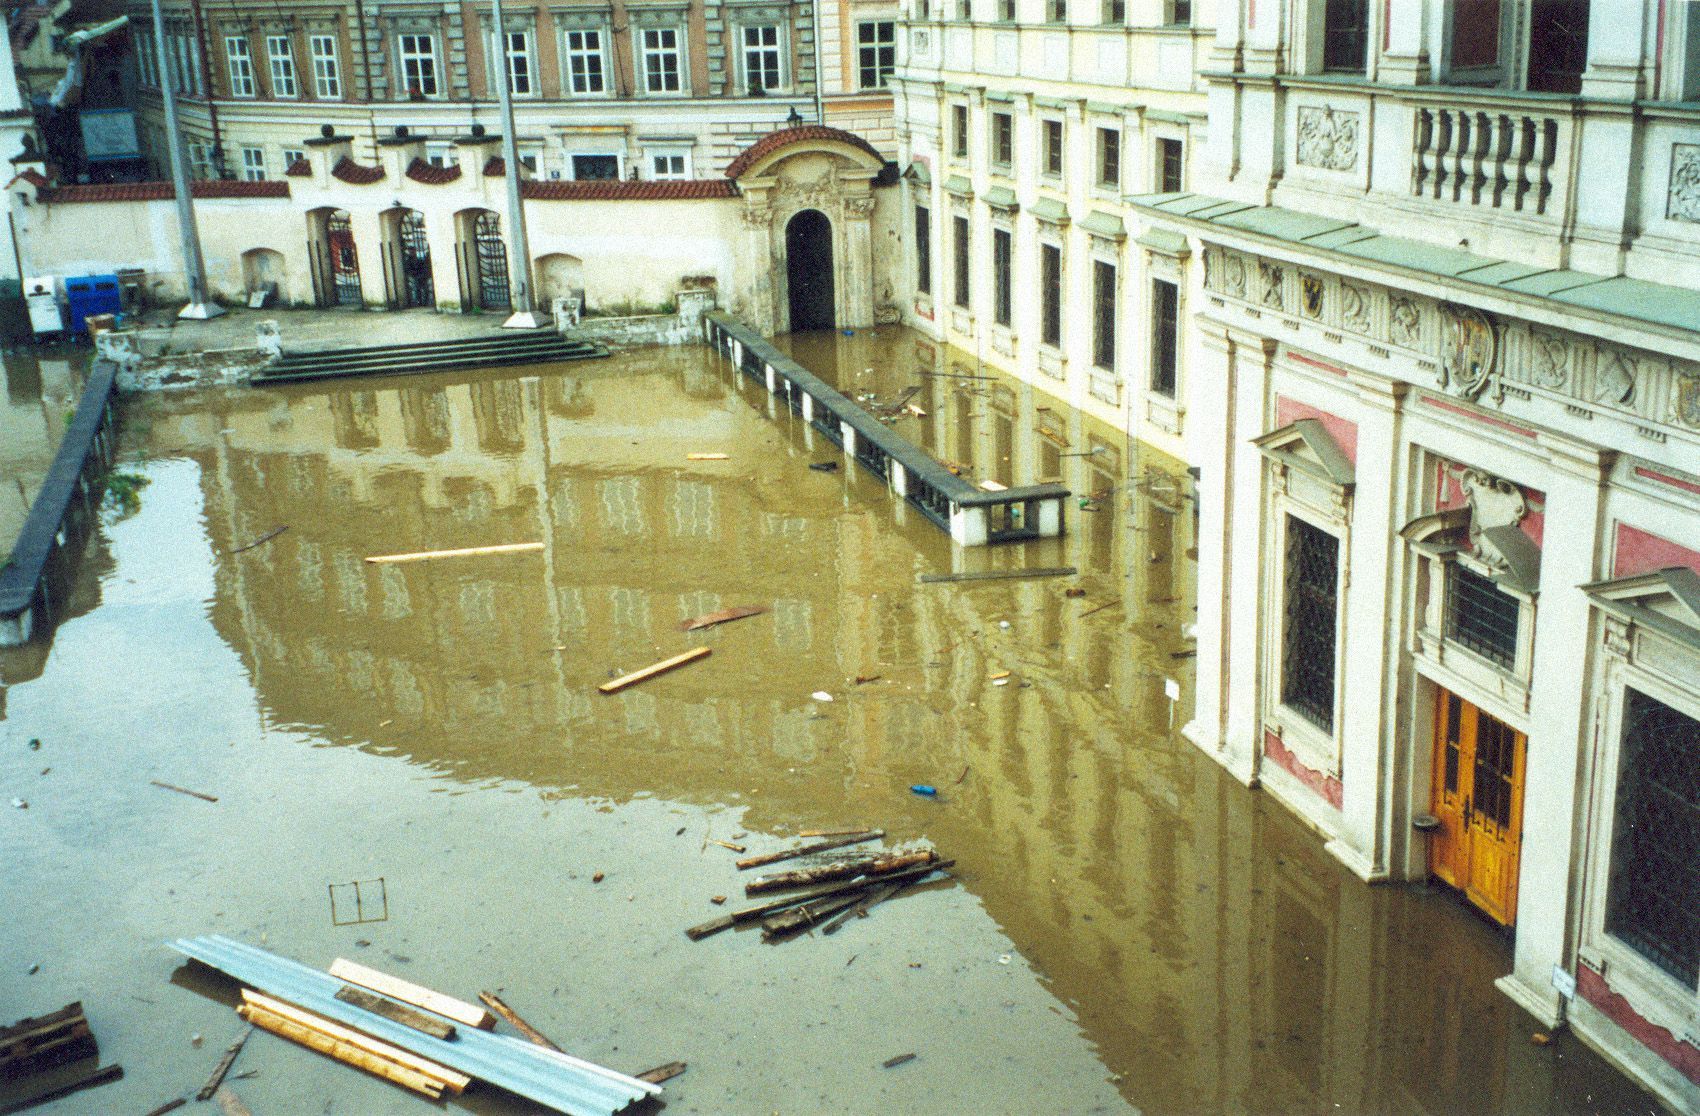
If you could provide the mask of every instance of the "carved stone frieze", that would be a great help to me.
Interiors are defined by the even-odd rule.
[[[1325,309],[1326,285],[1322,276],[1301,272],[1301,306],[1304,314],[1313,319],[1322,317]]]
[[[1530,375],[1536,385],[1550,389],[1562,389],[1567,383],[1570,375],[1571,347],[1566,339],[1557,335],[1536,330],[1531,332],[1530,363]]]
[[[1594,402],[1621,404],[1629,402],[1634,393],[1636,362],[1626,351],[1603,349],[1599,350],[1593,395]]]
[[[1686,371],[1677,375],[1675,393],[1675,416],[1678,421],[1691,428],[1700,429],[1700,372]]]
[[[1225,290],[1234,297],[1244,297],[1246,286],[1246,268],[1244,258],[1237,254],[1227,253],[1224,257]]]
[[[866,218],[871,216],[875,207],[876,199],[870,196],[844,198],[843,203],[844,211],[847,216],[854,218]]]
[[[1355,112],[1337,111],[1327,106],[1305,106],[1297,109],[1297,162],[1302,165],[1335,171],[1350,171],[1358,162],[1360,115]]]
[[[1368,289],[1349,283],[1342,283],[1340,292],[1342,317],[1342,325],[1348,330],[1359,333],[1369,333],[1371,328],[1371,297]]]
[[[1667,205],[1667,218],[1700,223],[1700,144],[1672,144],[1671,169]]]
[[[1259,261],[1259,297],[1263,305],[1279,309],[1284,307],[1284,268],[1266,261]]]
[[[1395,344],[1410,348],[1417,347],[1420,342],[1421,312],[1415,300],[1407,296],[1395,295],[1390,299],[1390,313],[1389,318],[1390,340]]]
[[[1442,323],[1439,377],[1441,386],[1464,398],[1473,399],[1481,393],[1493,372],[1498,352],[1498,339],[1493,323],[1481,312],[1473,308],[1454,304],[1441,304]]]

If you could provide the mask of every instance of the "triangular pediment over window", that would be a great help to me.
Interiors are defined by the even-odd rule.
[[[1355,482],[1355,469],[1350,459],[1318,419],[1300,419],[1252,440],[1262,454],[1270,460],[1316,477],[1342,489],[1349,489]]]
[[[1700,651],[1700,573],[1684,567],[1671,567],[1634,576],[1584,585],[1583,589],[1600,609],[1627,621],[1658,631]]]

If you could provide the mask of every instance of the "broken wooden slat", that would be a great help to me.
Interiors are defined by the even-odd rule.
[[[459,1095],[471,1081],[470,1077],[441,1064],[284,1001],[244,988],[241,993],[245,1005],[315,1032],[338,1043],[352,1047],[436,1081],[449,1092]],[[249,1019],[257,1025],[266,1026],[257,1019]]]
[[[219,801],[217,797],[212,795],[157,780],[150,780],[151,785],[210,802],[215,802]]]
[[[687,1063],[680,1061],[673,1061],[635,1075],[637,1079],[655,1084],[659,1084],[683,1073],[687,1067]]]
[[[727,453],[710,452],[693,452],[685,454],[688,461],[711,461],[726,460],[730,457]]]
[[[904,1053],[885,1060],[882,1064],[882,1068],[891,1069],[915,1059],[917,1055],[913,1053]]]
[[[82,1059],[98,1056],[98,1046],[85,1017],[81,1002],[77,1001],[44,1016],[24,1019],[0,1031],[0,1072],[9,1077],[17,1077]]]
[[[735,862],[738,869],[743,870],[779,862],[789,859],[882,838],[884,830],[864,830],[788,850],[748,857]]]
[[[709,839],[708,843],[716,845],[738,853],[742,853],[746,851],[746,846],[716,839]]]
[[[380,563],[393,564],[446,558],[515,553],[544,550],[543,542],[518,543],[372,556],[365,557],[365,562],[376,564]]]
[[[209,1078],[196,1095],[197,1101],[204,1102],[210,1099],[219,1087],[254,1028],[250,1025],[245,1028],[225,1051]]]
[[[855,880],[824,884],[775,900],[771,900],[734,911],[686,930],[686,934],[694,941],[720,931],[806,901],[824,896],[862,890],[868,886],[868,880]],[[919,879],[939,870],[951,867],[956,863],[952,860],[941,860],[925,865],[903,870],[881,878],[885,882]]]
[[[178,1097],[164,1103],[149,1111],[145,1116],[162,1116],[184,1106],[187,1102],[185,1098]]]
[[[433,1099],[440,1099],[445,1088],[442,1081],[317,1030],[250,1004],[244,1004],[237,1009],[244,1019],[266,1030]],[[228,1091],[222,1087],[217,1094],[222,1098]]]
[[[434,1015],[426,1013],[351,985],[346,985],[336,993],[335,998],[439,1039],[450,1040],[456,1035],[454,1024]]]
[[[35,1094],[20,1099],[0,1107],[0,1114],[18,1113],[81,1090],[119,1080],[123,1075],[123,1068],[116,1063],[102,1067],[91,1067],[74,1078]]]
[[[701,646],[690,650],[642,669],[617,678],[598,687],[600,692],[610,694],[711,655],[711,647]]]
[[[287,524],[273,529],[250,542],[233,548],[229,553],[238,554],[257,547],[281,534],[289,529]]]
[[[1030,568],[937,574],[922,574],[919,578],[920,583],[935,583],[1030,578],[1040,578],[1075,575],[1078,571],[1073,567],[1036,568]]]
[[[560,1047],[528,1023],[500,999],[492,993],[480,991],[479,999],[503,1018],[533,1044],[558,1052],[565,1052]]]
[[[821,928],[824,935],[832,935],[852,917],[863,915],[874,907],[890,898],[898,892],[908,886],[908,881],[888,884],[863,894],[854,905],[840,914]]]
[[[868,876],[881,876],[906,868],[929,864],[937,858],[932,849],[906,853],[896,853],[870,859],[851,861],[839,861],[816,867],[784,872],[757,878],[746,885],[746,895],[755,895],[770,891],[804,886],[823,882]]]
[[[730,621],[766,613],[769,608],[758,605],[744,605],[731,607],[707,614],[682,622],[678,629],[682,631],[690,631],[713,626]]]
[[[328,970],[331,975],[351,984],[362,987],[477,1029],[491,1030],[497,1019],[491,1013],[471,1004],[339,957]]]
[[[869,827],[854,827],[852,828],[826,829],[805,829],[799,832],[799,836],[803,838],[832,837],[873,832]]]
[[[859,894],[854,893],[817,900],[780,912],[763,921],[763,940],[772,942],[799,933],[838,912],[857,903],[860,898]]]

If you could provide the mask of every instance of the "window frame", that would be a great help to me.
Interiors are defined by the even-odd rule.
[[[1093,257],[1091,271],[1091,299],[1092,315],[1091,358],[1093,367],[1113,375],[1117,368],[1119,292],[1120,275],[1117,261]]]
[[[1120,128],[1097,125],[1095,129],[1095,145],[1094,188],[1114,193],[1120,190],[1122,168],[1121,151],[1122,132]]]
[[[1372,5],[1366,0],[1323,0],[1315,25],[1319,38],[1317,58],[1318,70],[1322,73],[1366,75],[1368,71],[1371,36]],[[1356,9],[1360,22],[1354,27],[1340,28],[1342,8]],[[1346,60],[1355,45],[1356,61]]]
[[[1280,592],[1272,599],[1278,610],[1278,633],[1272,665],[1275,675],[1272,695],[1279,709],[1293,715],[1308,729],[1332,741],[1338,739],[1340,725],[1342,618],[1345,601],[1343,580],[1347,554],[1344,536],[1320,518],[1304,514],[1300,508],[1288,504],[1280,509],[1282,515],[1276,541],[1278,548],[1274,571],[1279,580]],[[1290,602],[1292,593],[1290,561],[1292,552],[1290,533],[1295,522],[1333,542],[1334,583],[1330,591],[1334,614],[1329,672],[1331,687],[1326,724],[1321,724],[1304,708],[1289,703],[1288,657],[1292,623]]]
[[[646,96],[688,96],[690,92],[685,57],[685,37],[679,25],[634,27],[639,43],[639,77],[642,93]],[[652,67],[652,59],[664,61],[670,56],[673,62],[671,73],[672,87],[668,88],[666,84],[669,73],[664,64],[659,68]],[[668,46],[659,45],[660,36],[672,36],[672,44]],[[650,36],[657,36],[656,46],[651,44]],[[655,84],[659,78],[660,88]]]
[[[623,158],[617,153],[591,151],[587,152],[568,152],[565,161],[565,169],[573,181],[616,181],[622,179],[626,171]],[[581,178],[578,172],[578,163],[579,159],[614,159],[615,174],[610,177]]]
[[[1177,137],[1158,136],[1155,141],[1155,148],[1153,161],[1156,180],[1153,184],[1157,193],[1179,193],[1185,190],[1185,141]]]
[[[968,214],[952,213],[953,280],[952,305],[964,310],[971,310],[972,285],[971,268],[972,226]]]
[[[243,144],[240,149],[242,169],[243,181],[265,181],[267,177],[264,147]]]
[[[969,132],[970,124],[970,110],[966,104],[955,103],[951,104],[951,150],[953,159],[968,159],[970,146]]]
[[[1014,116],[1011,111],[995,110],[988,113],[988,131],[989,161],[996,167],[1007,169],[1014,164]]]
[[[1126,0],[1101,0],[1100,15],[1100,26],[1125,26],[1127,21]]]
[[[300,80],[294,57],[294,40],[291,34],[268,34],[264,37],[270,92],[272,99],[300,99]],[[284,48],[280,54],[275,48],[280,45]]]
[[[1172,402],[1178,398],[1180,368],[1179,360],[1180,288],[1179,282],[1154,276],[1151,280],[1151,365],[1148,387],[1152,393]],[[1166,315],[1164,301],[1169,302]],[[1171,293],[1165,297],[1164,290]]]
[[[224,38],[228,96],[241,99],[255,99],[257,95],[257,83],[253,63],[252,46],[246,34],[226,34]]]
[[[1045,0],[1045,8],[1046,22],[1055,25],[1066,25],[1068,21],[1068,0]]]
[[[1066,297],[1066,283],[1064,250],[1062,244],[1040,240],[1040,343],[1060,350],[1063,342],[1063,314]]]
[[[993,294],[994,308],[993,319],[995,325],[1008,328],[1012,325],[1013,313],[1012,281],[1013,275],[1013,235],[1009,228],[993,225],[991,238]]]
[[[789,87],[789,77],[786,65],[786,36],[783,24],[775,21],[741,23],[737,27],[737,54],[740,82],[746,95],[760,95],[772,91],[786,91]],[[752,56],[765,58],[758,67],[764,74],[769,71],[776,76],[771,83],[764,81],[760,86],[761,94],[756,94],[752,79]],[[773,42],[752,44],[748,40],[752,31],[758,34],[771,33]]]
[[[930,207],[917,203],[914,207],[914,235],[916,250],[916,263],[917,293],[930,296],[932,291],[931,276],[931,250]]]
[[[564,93],[569,96],[608,96],[611,91],[607,51],[608,43],[608,30],[604,25],[562,28],[562,49],[566,64],[562,73]],[[573,36],[595,36],[596,44],[595,48],[573,45]],[[578,63],[594,60],[594,75],[587,63],[580,72]],[[597,88],[579,88],[581,79],[587,87],[593,77]]]
[[[397,31],[395,35],[397,64],[397,85],[396,94],[399,99],[412,100],[417,87],[419,97],[427,100],[440,99],[443,95],[443,85],[438,50],[438,34],[434,31]],[[414,64],[416,75],[422,80],[416,88],[409,70],[409,63]],[[428,49],[421,51],[417,48],[420,41],[429,44]],[[431,88],[426,90],[422,81],[428,77]],[[409,48],[409,41],[413,41],[413,49]]]
[[[1066,143],[1067,129],[1065,120],[1054,117],[1040,117],[1041,154],[1039,172],[1042,177],[1057,180],[1062,179],[1066,170]]]
[[[505,36],[498,36],[493,26],[488,27],[485,34],[486,82],[491,98],[499,98],[501,92],[496,84],[498,71],[502,72],[509,82],[509,96],[516,98],[536,98],[540,96],[534,35],[530,27],[514,27],[510,25],[505,29]],[[516,52],[512,44],[517,37],[522,44],[522,49]],[[526,88],[520,89],[515,77],[524,77]],[[514,65],[516,59],[522,64],[518,72]]]
[[[343,96],[341,79],[339,45],[335,34],[319,33],[310,33],[308,37],[310,66],[312,70],[314,97],[321,100],[340,100]],[[320,49],[323,43],[329,49]]]
[[[687,148],[654,148],[645,150],[645,155],[648,165],[648,176],[651,180],[666,181],[675,181],[690,180],[692,173],[692,164],[691,151]],[[670,168],[667,172],[658,171],[656,164],[661,160],[678,161],[679,169],[675,174]]]
[[[896,67],[896,21],[892,19],[859,20],[856,25],[856,67],[859,90],[888,89]],[[875,38],[868,38],[870,30]],[[884,40],[880,38],[883,29]]]

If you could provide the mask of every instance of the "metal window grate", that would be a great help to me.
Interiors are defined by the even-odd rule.
[[[1336,665],[1337,585],[1338,541],[1328,533],[1289,514],[1287,521],[1285,567],[1285,594],[1282,702],[1328,733],[1333,732]]]
[[[1613,832],[1612,867],[1607,892],[1606,929],[1661,968],[1682,980],[1691,991],[1700,977],[1700,722],[1636,691],[1626,689],[1622,753]]]
[[[1455,564],[1449,567],[1445,625],[1445,634],[1447,638],[1507,669],[1515,665],[1521,607],[1519,601],[1498,589],[1490,579]]]

